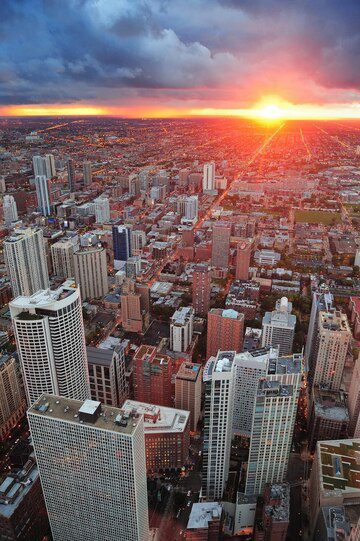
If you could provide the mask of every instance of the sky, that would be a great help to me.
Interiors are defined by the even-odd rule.
[[[68,113],[81,114],[117,114],[127,116],[167,116],[197,114],[237,114],[242,111],[274,104],[285,110],[312,111],[342,112],[344,116],[360,116],[360,0],[0,0],[0,114]]]

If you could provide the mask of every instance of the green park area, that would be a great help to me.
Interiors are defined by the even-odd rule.
[[[329,225],[333,223],[339,223],[341,220],[341,214],[338,212],[320,211],[295,210],[295,221],[298,223],[321,223],[325,225]]]

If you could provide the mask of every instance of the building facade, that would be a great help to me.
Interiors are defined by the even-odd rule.
[[[98,401],[105,405],[117,407],[121,407],[128,394],[125,372],[125,358],[124,347],[120,345],[112,349],[105,349],[88,346],[86,349],[89,375],[90,391],[92,400]]]
[[[198,422],[201,414],[202,375],[202,368],[200,364],[195,364],[187,362],[181,363],[181,365],[176,375],[175,382],[175,407],[179,409],[190,411],[190,427],[192,431],[196,431]]]
[[[231,309],[212,309],[208,314],[207,345],[207,357],[216,356],[219,350],[240,352],[242,349],[244,329],[244,315],[237,312]]]
[[[100,298],[107,294],[109,290],[107,276],[107,267],[106,252],[104,248],[99,247],[80,249],[74,253],[74,267],[76,283],[80,286],[81,295],[82,299],[89,299]]]
[[[196,315],[206,316],[208,312],[210,307],[211,283],[211,275],[210,268],[206,265],[201,265],[199,264],[194,267],[194,270],[192,280],[192,289],[193,307]]]
[[[296,316],[291,314],[292,308],[292,303],[285,297],[283,297],[277,301],[275,309],[273,312],[266,312],[262,321],[262,347],[268,346],[279,347],[279,351],[280,355],[288,355],[292,353],[293,343],[295,332],[296,320]]]

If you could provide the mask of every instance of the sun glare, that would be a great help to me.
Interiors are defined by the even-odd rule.
[[[268,104],[270,105],[267,105],[262,108],[260,108],[258,112],[260,117],[269,120],[275,120],[280,118],[283,116],[283,112],[281,108],[277,105],[273,104]]]

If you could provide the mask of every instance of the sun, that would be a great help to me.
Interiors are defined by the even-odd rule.
[[[258,109],[258,116],[261,118],[268,120],[275,120],[283,118],[284,112],[281,107],[275,104],[268,104]]]

